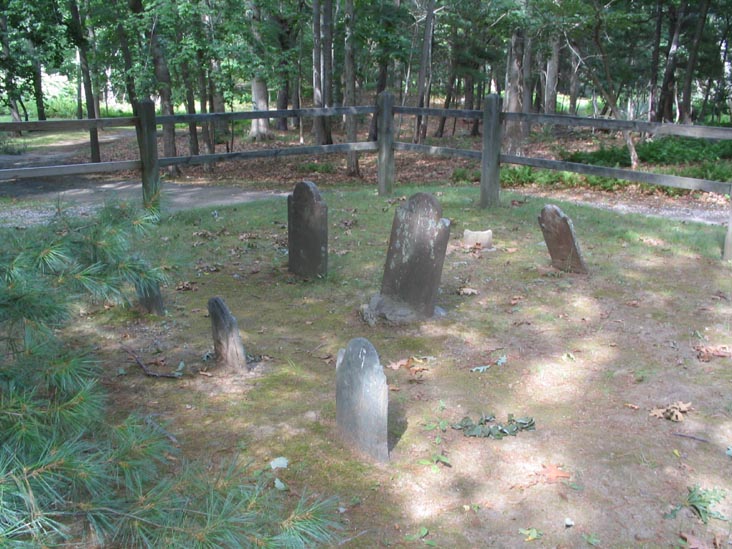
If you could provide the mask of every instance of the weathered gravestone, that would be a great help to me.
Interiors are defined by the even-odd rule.
[[[154,314],[162,317],[165,313],[165,309],[160,286],[156,281],[155,283],[147,285],[141,285],[136,288],[137,296],[139,304],[147,313]]]
[[[396,210],[393,223],[380,294],[373,297],[368,305],[362,308],[363,317],[372,326],[379,317],[395,323],[403,323],[431,317],[435,314],[435,304],[450,232],[450,221],[441,217],[443,209],[435,197],[427,193],[416,193]]]
[[[339,351],[336,369],[336,418],[339,431],[342,436],[351,446],[383,463],[389,460],[387,431],[388,419],[388,390],[386,378],[376,350],[366,338],[356,338],[351,340],[346,348]]]
[[[289,271],[303,277],[322,277],[327,274],[328,254],[328,232],[327,217],[328,209],[321,197],[316,185],[308,180],[296,184],[293,193],[288,196],[288,244],[289,254],[288,265]]]
[[[239,333],[237,320],[231,313],[221,297],[214,297],[208,300],[208,311],[211,319],[214,348],[214,359],[219,366],[228,370],[238,371],[247,369],[245,350]]]
[[[552,265],[556,268],[564,271],[587,274],[588,270],[585,264],[575,235],[572,221],[556,205],[546,205],[542,210],[538,219],[548,249],[551,257]]]

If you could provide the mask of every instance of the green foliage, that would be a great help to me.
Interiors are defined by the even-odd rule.
[[[688,507],[697,515],[704,524],[708,524],[709,518],[715,518],[725,520],[725,517],[718,512],[712,510],[711,507],[726,497],[724,491],[717,489],[702,489],[698,484],[693,487],[687,488],[689,493],[684,504]]]
[[[126,304],[136,289],[165,281],[161,271],[132,253],[135,235],[150,232],[157,219],[121,204],[103,208],[96,219],[76,220],[59,215],[51,224],[21,232],[4,230],[0,244],[0,339],[4,345],[0,373],[0,544],[49,545],[64,541],[81,541],[87,544],[144,547],[178,546],[195,547],[304,547],[333,541],[335,501],[304,497],[289,506],[287,497],[272,488],[274,478],[265,472],[249,478],[235,459],[217,474],[188,465],[173,470],[169,456],[176,452],[162,429],[149,418],[131,416],[116,425],[105,421],[106,397],[97,381],[101,364],[74,343],[58,338],[72,304],[82,299]]]
[[[335,173],[336,167],[332,163],[326,162],[304,162],[298,165],[297,170],[303,173],[315,173],[326,174]]]

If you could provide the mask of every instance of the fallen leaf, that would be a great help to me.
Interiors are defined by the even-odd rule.
[[[386,367],[393,370],[398,370],[402,367],[407,365],[409,361],[409,359],[401,359],[401,360],[394,362],[389,363]]]
[[[548,465],[550,466],[542,465],[542,470],[539,474],[543,477],[547,483],[554,483],[558,482],[563,479],[571,479],[571,474],[567,472],[560,469],[559,466],[552,464]]]
[[[467,287],[463,287],[459,289],[458,290],[458,295],[465,296],[477,295],[479,294],[478,290],[471,288]]]
[[[198,373],[203,376],[210,377],[214,377],[212,376],[214,375],[207,371],[200,370]]]
[[[198,290],[196,282],[184,281],[182,281],[177,284],[175,289],[178,291],[196,291]]]
[[[625,302],[626,306],[638,308],[640,306],[640,302],[637,300],[630,300],[630,301]]]
[[[511,254],[514,253],[516,253],[518,250],[518,248],[505,248],[504,251]]]
[[[709,545],[701,539],[694,535],[683,532],[682,531],[679,535],[687,544],[688,549],[710,549]]]
[[[509,303],[512,307],[524,300],[524,296],[519,295],[515,295],[510,299]]]
[[[624,406],[634,410],[638,410],[639,408],[639,406],[634,404],[629,403],[625,403]]]
[[[713,357],[724,358],[732,357],[732,350],[727,345],[714,346],[696,345],[692,348],[697,352],[697,359],[703,362],[709,362]]]
[[[400,390],[400,388],[396,386],[389,385],[389,390],[395,392],[399,392]]]

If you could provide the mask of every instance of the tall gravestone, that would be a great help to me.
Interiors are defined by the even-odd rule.
[[[244,371],[247,367],[245,350],[239,333],[237,320],[231,313],[221,297],[212,297],[208,303],[208,310],[211,321],[214,347],[214,358],[218,366],[231,371]]]
[[[435,314],[436,302],[450,231],[450,221],[442,217],[442,209],[435,197],[427,193],[415,193],[395,211],[380,294],[373,297],[368,305],[362,308],[364,319],[373,325],[379,317],[395,323],[409,322],[431,317]]]
[[[308,180],[296,184],[293,193],[288,196],[288,267],[290,272],[306,278],[321,277],[327,275],[328,259],[328,209],[320,194],[316,185]]]
[[[351,446],[381,462],[388,462],[388,388],[386,378],[376,350],[366,338],[355,338],[350,341],[346,349],[340,349],[336,367],[336,420],[340,434]]]
[[[552,266],[560,270],[583,274],[587,274],[588,270],[582,256],[579,245],[575,235],[572,221],[560,208],[554,205],[547,205],[542,209],[538,220],[548,249],[551,257]]]

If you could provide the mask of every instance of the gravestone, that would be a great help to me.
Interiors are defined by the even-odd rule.
[[[339,351],[336,368],[336,420],[340,434],[351,446],[381,462],[385,462],[389,460],[387,431],[388,425],[388,390],[386,378],[376,350],[366,338],[356,338],[351,340],[346,348]]]
[[[363,317],[372,326],[379,317],[394,323],[404,323],[431,317],[435,314],[435,305],[450,232],[450,221],[441,217],[443,209],[435,197],[427,193],[416,193],[397,209],[394,217],[380,293],[372,298],[369,304],[362,308]]]
[[[247,368],[245,350],[239,333],[237,320],[231,313],[222,298],[214,297],[208,300],[208,311],[211,319],[215,361],[220,367],[234,371],[239,371]]]
[[[489,229],[484,231],[474,231],[465,229],[463,235],[463,246],[469,248],[479,247],[484,250],[493,250],[493,237],[492,230]]]
[[[139,304],[147,313],[162,316],[165,314],[164,304],[159,283],[155,282],[153,285],[137,286],[136,291]]]
[[[551,257],[552,266],[563,271],[587,274],[588,270],[581,254],[580,248],[575,235],[572,221],[556,205],[547,205],[542,209],[538,220],[548,249]]]
[[[293,193],[288,196],[288,267],[290,272],[306,278],[321,277],[327,275],[328,253],[328,211],[327,206],[322,199],[316,185],[308,180],[296,184]]]

